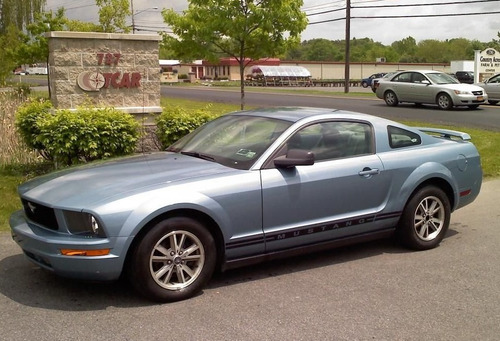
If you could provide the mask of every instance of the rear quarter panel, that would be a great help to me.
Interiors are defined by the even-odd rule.
[[[482,181],[482,172],[479,153],[473,144],[467,141],[456,141],[433,137],[419,132],[422,137],[422,145],[394,149],[390,147],[386,127],[379,126],[377,130],[377,152],[384,166],[384,171],[392,177],[392,187],[389,194],[389,199],[386,207],[387,211],[401,211],[413,192],[426,181],[432,181],[436,180],[445,181],[450,186],[452,193],[451,205],[453,211],[472,202],[479,193]]]

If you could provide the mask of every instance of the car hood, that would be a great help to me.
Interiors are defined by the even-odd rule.
[[[121,194],[136,191],[142,188],[155,186],[218,174],[236,171],[234,169],[223,166],[217,163],[175,153],[164,152],[124,158],[93,164],[52,173],[32,180],[19,186],[18,191],[23,198],[45,204],[49,206],[72,207],[78,207],[82,208]]]
[[[452,90],[466,91],[470,92],[477,91],[484,91],[484,89],[478,86],[471,84],[459,83],[461,84],[435,84],[435,86]]]

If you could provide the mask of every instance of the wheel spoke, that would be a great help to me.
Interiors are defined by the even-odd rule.
[[[195,274],[195,270],[192,269],[188,266],[184,264],[182,267],[182,271],[185,272],[191,279]]]
[[[186,283],[186,277],[184,275],[184,270],[182,265],[178,265],[177,267],[176,265],[176,272],[178,276],[177,276],[180,283]]]
[[[421,227],[417,229],[417,233],[420,237],[425,238],[427,237],[428,233],[428,224],[426,224],[424,223]]]
[[[168,283],[170,280],[172,273],[173,268],[172,265],[165,265],[156,272],[155,273],[155,277],[165,283]],[[162,278],[166,273],[167,275],[162,281]]]
[[[183,253],[184,253],[185,257],[190,256],[190,255],[198,250],[199,250],[199,246],[195,244],[192,244],[190,247],[185,249]]]

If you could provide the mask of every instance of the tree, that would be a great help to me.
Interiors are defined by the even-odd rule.
[[[121,31],[127,33],[130,31],[130,27],[126,23],[126,17],[131,15],[129,4],[129,0],[95,0],[96,4],[99,8],[99,20],[101,27],[101,32],[112,33],[119,32]]]
[[[313,61],[340,61],[343,57],[332,41],[325,39],[313,39],[307,42],[307,46],[304,50],[304,55],[306,60]]]
[[[23,36],[20,32],[14,25],[10,25],[4,34],[0,35],[0,60],[2,61],[0,64],[0,87],[4,85],[7,78],[11,75],[13,70],[17,65],[17,48],[23,40]]]
[[[27,30],[30,35],[25,35],[24,44],[20,45],[17,58],[19,64],[30,64],[43,62],[48,64],[49,53],[48,44],[48,39],[45,35],[46,32],[53,31],[60,31],[64,30],[66,22],[63,8],[59,8],[55,13],[51,11],[36,14],[34,22],[28,25]],[[46,77],[49,81],[50,74],[49,72]],[[49,97],[50,95],[50,86],[49,88]]]
[[[415,56],[417,49],[417,42],[413,37],[409,36],[409,37],[402,39],[403,40],[392,42],[391,46],[400,56],[398,61],[403,62],[417,62]]]
[[[253,60],[268,57],[276,57],[284,54],[286,49],[299,43],[301,32],[306,28],[307,22],[306,16],[301,10],[303,0],[189,0],[188,9],[181,14],[176,13],[173,9],[165,9],[162,13],[164,20],[172,29],[173,35],[164,35],[164,44],[176,52],[180,59],[189,59],[204,58],[215,62],[220,56],[229,56],[235,59],[239,64],[240,78],[241,108],[244,109],[245,102],[244,81],[244,69]]]
[[[26,37],[26,43],[20,47],[18,58],[20,64],[31,64],[41,62],[48,62],[48,57],[49,53],[48,48],[48,39],[45,35],[46,32],[53,31],[60,31],[64,30],[66,22],[63,8],[59,8],[55,13],[52,11],[35,14],[35,21],[27,26],[28,35]]]
[[[15,27],[20,31],[26,28],[27,25],[34,21],[34,14],[41,13],[46,3],[46,0],[0,0],[0,34],[5,34],[11,25]]]
[[[101,25],[90,22],[86,22],[78,20],[72,20],[68,19],[66,22],[66,27],[68,31],[85,32],[101,32]]]

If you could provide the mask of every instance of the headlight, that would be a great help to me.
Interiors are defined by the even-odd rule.
[[[466,95],[470,95],[471,93],[470,91],[454,90],[455,94],[459,95],[462,94]]]
[[[83,212],[68,211],[64,211],[64,215],[66,223],[68,229],[72,234],[93,236],[100,237],[105,237],[105,234],[98,219],[91,214]]]

